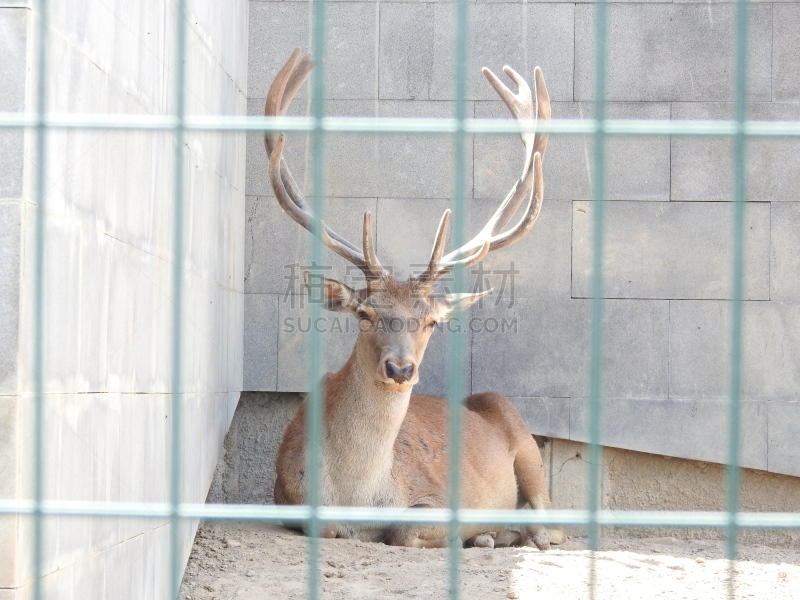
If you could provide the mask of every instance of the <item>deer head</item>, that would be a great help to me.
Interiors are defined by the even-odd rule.
[[[366,287],[356,290],[336,280],[304,274],[308,286],[319,286],[326,310],[351,312],[359,319],[360,330],[354,355],[366,374],[390,391],[407,391],[418,381],[418,371],[429,339],[437,323],[446,321],[459,310],[465,310],[490,291],[474,294],[434,292],[437,280],[457,267],[469,267],[478,263],[490,252],[511,245],[523,237],[533,226],[541,210],[543,195],[542,161],[548,136],[534,133],[532,127],[521,135],[525,150],[522,173],[500,206],[476,236],[445,256],[444,249],[451,212],[446,210],[440,221],[427,270],[402,282],[387,272],[377,258],[373,243],[372,214],[364,213],[362,248],[358,247],[321,223],[319,229],[322,242],[334,252],[360,268],[366,279]],[[541,68],[535,68],[533,94],[524,79],[507,65],[503,70],[520,89],[515,95],[487,68],[482,71],[519,123],[535,126],[537,119],[550,120],[550,102]],[[299,224],[313,233],[311,210],[282,157],[286,135],[269,132],[265,136],[272,188],[282,209]],[[298,47],[275,77],[266,99],[265,116],[280,116],[285,114],[294,96],[305,81],[313,68],[310,54],[302,55]],[[527,203],[521,217],[513,227],[503,231],[526,198]]]

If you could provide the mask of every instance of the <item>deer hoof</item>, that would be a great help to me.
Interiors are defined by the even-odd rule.
[[[335,526],[331,525],[322,525],[320,532],[320,538],[332,539],[337,537],[337,530]]]
[[[472,541],[472,546],[480,548],[486,548],[493,549],[495,546],[494,539],[490,533],[486,533],[475,536]]]
[[[520,544],[524,539],[519,531],[505,529],[498,534],[495,538],[494,545],[495,548],[500,548],[516,546]]]
[[[550,542],[549,537],[546,531],[542,532],[539,532],[530,537],[536,547],[541,551],[546,551],[550,549]]]

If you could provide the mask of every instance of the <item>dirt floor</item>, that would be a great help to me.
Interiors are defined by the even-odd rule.
[[[274,526],[226,523],[200,525],[182,586],[182,600],[262,599],[305,599],[308,571],[306,556],[307,540],[302,536]],[[597,599],[710,599],[727,597],[728,562],[724,559],[724,542],[667,538],[631,539],[604,539],[597,560]],[[348,540],[321,540],[322,598],[339,600],[376,599],[385,597],[438,599],[447,597],[447,550],[408,549]],[[545,553],[532,548],[466,549],[461,552],[461,596],[469,600],[544,598],[587,599],[586,585],[589,563],[585,539],[576,538]],[[786,549],[761,546],[741,546],[736,578],[737,598],[800,599],[800,549]]]

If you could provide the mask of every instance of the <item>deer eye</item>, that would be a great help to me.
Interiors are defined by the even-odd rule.
[[[437,325],[437,321],[435,320],[431,320],[427,322],[425,326],[425,329],[429,329],[428,330],[433,328]]]

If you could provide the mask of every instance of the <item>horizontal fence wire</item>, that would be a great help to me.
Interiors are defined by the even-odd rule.
[[[450,531],[449,596],[458,598],[458,527],[463,524],[512,525],[539,524],[589,527],[591,552],[597,549],[597,527],[629,527],[714,528],[728,531],[728,555],[732,562],[736,556],[736,532],[740,529],[773,529],[800,530],[800,513],[746,512],[738,511],[738,444],[741,373],[741,301],[745,144],[748,138],[791,139],[800,137],[800,122],[746,120],[746,1],[737,0],[737,82],[734,118],[725,120],[630,120],[605,118],[603,86],[605,23],[598,18],[597,97],[595,119],[558,119],[534,125],[537,132],[558,135],[592,135],[597,146],[596,200],[603,201],[603,141],[612,136],[694,136],[730,138],[734,141],[734,198],[737,209],[733,271],[736,284],[732,322],[730,465],[728,511],[628,511],[599,509],[598,487],[600,462],[594,459],[590,475],[590,509],[537,511],[458,509],[458,452],[454,452],[450,468],[451,509],[399,509],[320,506],[318,485],[313,484],[309,506],[212,505],[182,502],[180,495],[180,357],[179,300],[175,304],[173,331],[173,414],[170,503],[116,503],[43,500],[44,442],[40,432],[43,419],[42,373],[44,275],[44,237],[46,132],[50,130],[168,130],[182,136],[188,131],[245,132],[310,132],[314,137],[313,200],[318,228],[323,208],[323,141],[325,133],[451,135],[462,160],[465,135],[514,135],[535,130],[514,120],[466,118],[464,111],[468,3],[458,2],[455,75],[457,94],[455,118],[324,117],[324,60],[320,60],[313,81],[313,117],[208,116],[184,115],[184,77],[177,77],[175,115],[54,114],[46,112],[46,64],[47,1],[38,0],[38,64],[36,113],[0,113],[0,129],[26,129],[34,131],[37,153],[42,168],[36,170],[35,191],[38,202],[35,256],[34,400],[36,404],[35,481],[33,500],[0,500],[0,515],[32,516],[34,520],[33,539],[34,598],[41,599],[42,520],[47,517],[99,517],[163,519],[172,521],[170,596],[176,597],[180,580],[180,550],[175,533],[181,520],[305,523],[314,534],[324,522],[448,525]],[[318,440],[321,432],[321,390],[315,376],[321,365],[322,337],[312,332],[311,405],[308,439]],[[599,452],[599,420],[602,343],[599,334],[592,345],[593,364],[591,389],[593,426],[590,446]],[[599,328],[602,315],[602,221],[596,226],[596,281],[593,295],[597,313],[593,328]],[[325,1],[314,4],[314,50],[319,60],[325,57]],[[178,216],[184,203],[183,144],[178,143],[175,173],[175,209]],[[309,598],[318,597],[318,543],[312,535],[309,554],[310,575]],[[180,56],[185,42],[184,1],[179,0],[175,42]],[[174,295],[180,299],[182,259],[179,243],[174,245]],[[466,202],[460,169],[455,169],[456,206]],[[452,377],[450,391],[451,407],[461,406],[459,378]],[[312,444],[309,473],[317,473],[319,445]],[[321,265],[322,247],[315,235],[311,255]],[[456,343],[450,361],[452,373],[460,362],[460,346]],[[451,441],[458,448],[458,418],[450,429]],[[463,235],[464,217],[453,226],[456,239]],[[182,235],[181,218],[175,219],[175,239]],[[728,594],[734,596],[734,578],[730,576]],[[606,2],[598,2],[601,14]]]
[[[531,126],[508,119],[480,119],[466,118],[462,122],[454,118],[324,117],[318,120],[312,117],[279,117],[187,116],[181,121],[172,116],[156,116],[97,114],[47,114],[41,120],[35,115],[19,113],[0,113],[0,129],[35,128],[42,126],[48,129],[168,130],[235,132],[312,132],[319,129],[331,133],[400,134],[455,134],[461,129],[468,135],[509,135],[535,131],[543,133],[569,135],[593,135],[600,131],[609,136],[674,136],[733,137],[740,135],[750,137],[791,138],[800,137],[800,121],[716,120],[612,119],[556,119]]]
[[[169,502],[148,504],[140,503],[117,503],[45,500],[38,504],[29,500],[0,500],[0,515],[83,517],[102,517],[168,519],[175,513],[177,519],[186,520],[232,521],[278,523],[299,523],[314,518],[327,522],[405,524],[449,524],[454,517],[462,524],[515,525],[539,524],[546,525],[585,526],[590,522],[590,510],[550,510],[539,512],[527,510],[491,510],[463,509],[459,510],[414,508],[416,509],[318,506],[315,510],[305,505],[288,506],[182,503],[173,511],[173,504]],[[744,529],[769,529],[800,530],[800,513],[766,512],[738,512],[733,515],[726,511],[634,511],[601,509],[596,512],[597,523],[605,527],[727,528],[731,522]]]

